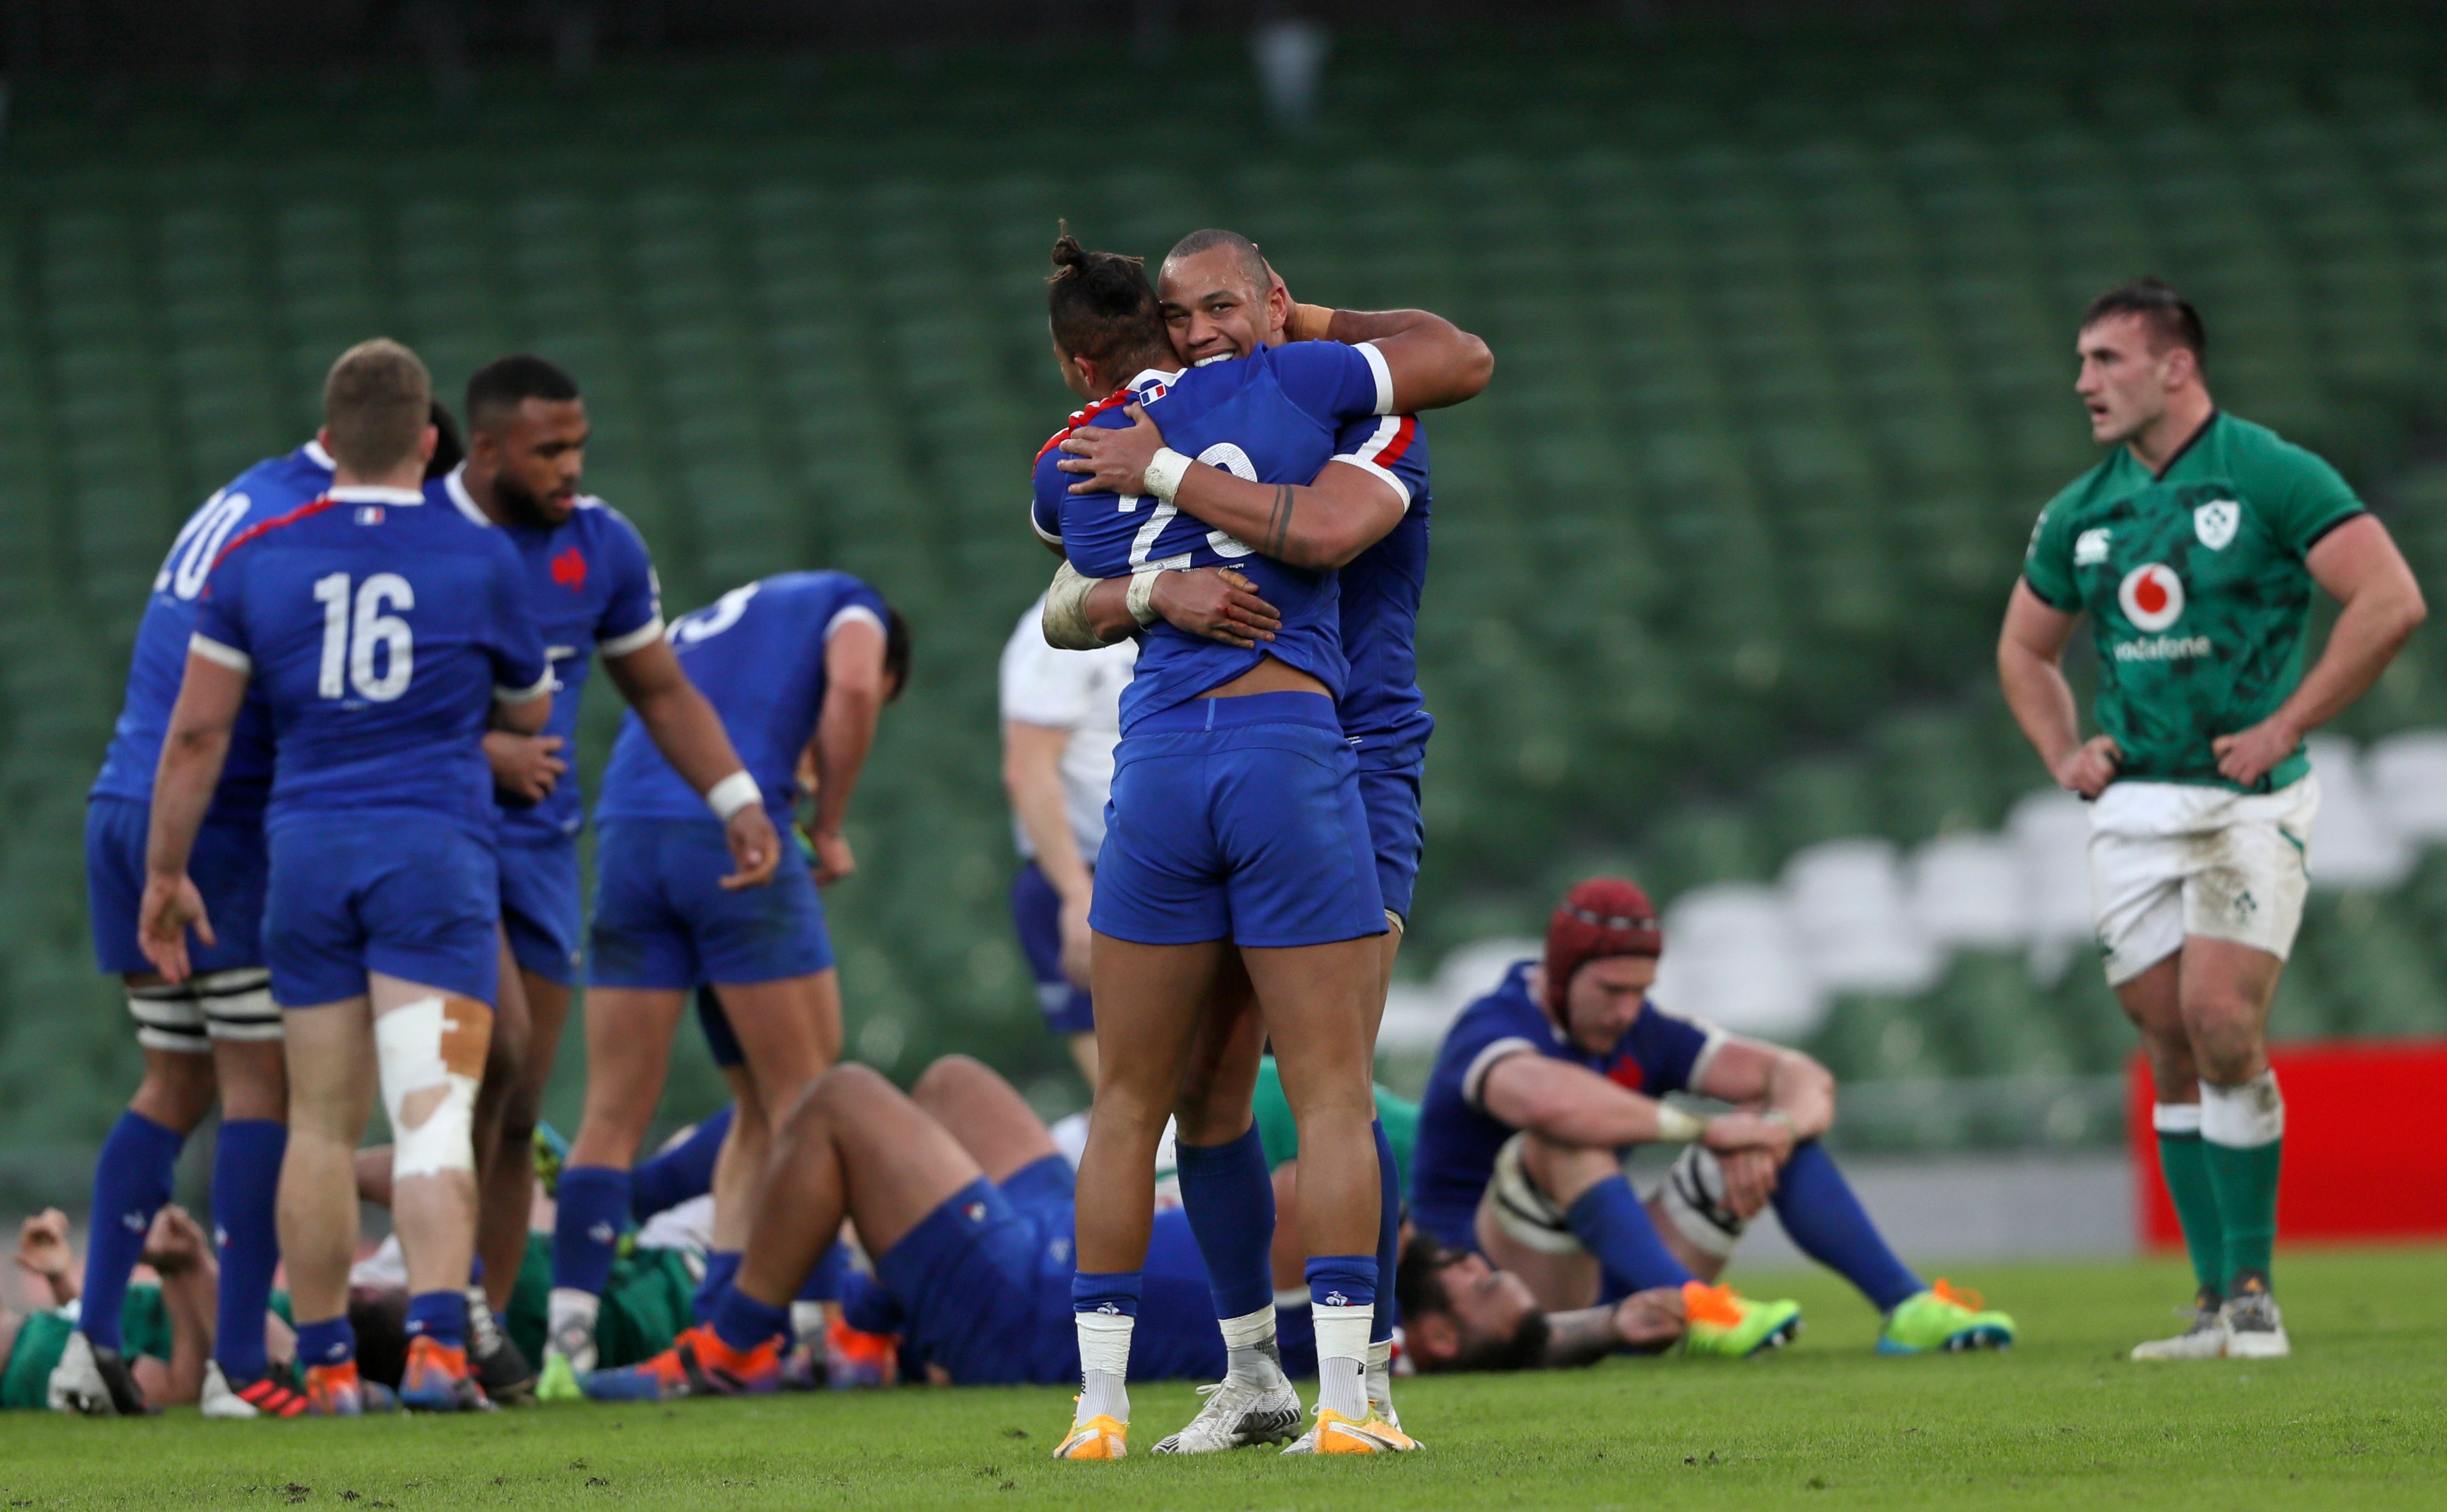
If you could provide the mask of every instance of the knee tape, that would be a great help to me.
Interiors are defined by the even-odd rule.
[[[1688,1145],[1671,1167],[1659,1192],[1660,1204],[1677,1231],[1699,1250],[1719,1259],[1729,1257],[1749,1221],[1736,1215],[1726,1202],[1723,1174],[1717,1154],[1698,1144]]]
[[[393,1180],[454,1172],[473,1173],[472,1111],[489,1040],[491,1010],[471,998],[427,995],[380,1014],[374,1026],[381,1091],[393,1132]]]
[[[1523,1163],[1522,1152],[1529,1135],[1517,1132],[1500,1148],[1489,1191],[1499,1227],[1509,1237],[1536,1252],[1558,1255],[1579,1254],[1584,1248],[1572,1231],[1565,1211],[1535,1184]]]

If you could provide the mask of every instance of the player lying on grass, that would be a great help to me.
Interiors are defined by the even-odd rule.
[[[1666,1014],[1646,1001],[1663,944],[1653,906],[1629,881],[1598,878],[1574,886],[1551,919],[1543,961],[1517,963],[1495,991],[1466,1008],[1441,1045],[1424,1102],[1413,1189],[1414,1220],[1453,1251],[1475,1250],[1523,1277],[1545,1307],[1569,1309],[1646,1288],[1676,1287],[1685,1294],[1691,1352],[1743,1356],[1789,1341],[1800,1324],[1796,1303],[1746,1301],[1712,1286],[1745,1224],[1770,1204],[1798,1247],[1854,1284],[1887,1319],[1878,1349],[1900,1353],[2002,1346],[2014,1340],[2012,1320],[1939,1282],[1926,1286],[1891,1253],[1819,1141],[1834,1122],[1833,1078],[1807,1056]],[[1642,1206],[1621,1164],[1630,1147],[1661,1141],[1688,1143],[1654,1203]],[[1704,1119],[1660,1099],[1679,1091],[1733,1104],[1733,1110]]]
[[[666,1354],[628,1370],[600,1370],[588,1380],[589,1394],[610,1401],[764,1391],[778,1389],[791,1300],[847,1215],[874,1264],[874,1276],[851,1275],[841,1291],[842,1317],[854,1330],[901,1336],[902,1359],[949,1384],[1051,1384],[1077,1379],[1078,1360],[1069,1298],[1074,1260],[1072,1173],[1046,1127],[1009,1083],[975,1060],[956,1055],[934,1063],[908,1095],[863,1066],[831,1070],[788,1120],[768,1167],[741,1271],[711,1324],[688,1331]],[[1210,1379],[1224,1370],[1224,1343],[1212,1313],[1208,1278],[1184,1215],[1168,1209],[1154,1217],[1147,1287],[1133,1337],[1132,1370],[1143,1379]],[[1291,1374],[1313,1372],[1316,1347],[1303,1312],[1286,1322],[1280,1362]]]
[[[129,1373],[149,1410],[199,1401],[214,1347],[218,1272],[210,1239],[183,1208],[164,1203],[142,1236],[140,1262],[155,1271],[157,1282],[129,1284],[121,1291],[118,1308]],[[80,1327],[83,1315],[75,1257],[68,1245],[66,1216],[55,1209],[24,1219],[14,1265],[47,1288],[52,1304],[21,1314],[0,1305],[0,1409],[60,1407],[50,1400],[47,1385]],[[269,1312],[263,1328],[274,1373],[284,1374],[294,1354],[294,1337],[283,1316]]]

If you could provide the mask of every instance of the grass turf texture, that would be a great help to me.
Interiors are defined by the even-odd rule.
[[[2281,1254],[2279,1282],[2299,1355],[2290,1361],[2135,1366],[2121,1357],[2132,1343],[2181,1326],[2169,1308],[2189,1295],[2188,1272],[2172,1262],[1981,1267],[1959,1276],[2018,1316],[2025,1342],[2002,1355],[1890,1359],[1870,1354],[1876,1321],[1858,1297],[1824,1275],[1750,1276],[1753,1291],[1799,1296],[1809,1311],[1804,1339],[1782,1354],[1746,1363],[1618,1359],[1591,1371],[1407,1382],[1400,1399],[1426,1453],[1363,1463],[1288,1461],[1261,1449],[1181,1461],[1143,1453],[1195,1408],[1189,1386],[1161,1385],[1132,1393],[1141,1455],[1119,1465],[1055,1465],[1047,1456],[1070,1419],[1067,1390],[900,1390],[642,1407],[566,1407],[470,1418],[208,1425],[190,1410],[132,1424],[12,1412],[0,1426],[0,1502],[10,1507],[459,1508],[762,1507],[1221,1508],[1627,1508],[1900,1507],[2374,1508],[2447,1506],[2447,1296],[2438,1249]]]

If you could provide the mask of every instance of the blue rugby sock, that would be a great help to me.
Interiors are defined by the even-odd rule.
[[[298,1364],[303,1368],[339,1365],[354,1358],[356,1343],[352,1326],[344,1314],[330,1319],[297,1323],[295,1331]]]
[[[1830,1156],[1814,1139],[1798,1145],[1779,1174],[1772,1202],[1787,1234],[1805,1254],[1847,1277],[1882,1314],[1926,1287],[1892,1253]]]
[[[1681,1286],[1695,1278],[1668,1251],[1646,1212],[1624,1177],[1615,1173],[1597,1182],[1573,1201],[1566,1214],[1567,1224],[1584,1248],[1598,1258],[1607,1278],[1631,1291]]]
[[[95,1170],[88,1253],[83,1286],[80,1328],[95,1346],[122,1349],[121,1311],[131,1273],[140,1260],[151,1220],[172,1194],[175,1164],[186,1137],[128,1108],[121,1114],[104,1141]]]
[[[1277,1222],[1271,1175],[1260,1135],[1254,1124],[1241,1137],[1219,1145],[1176,1144],[1176,1165],[1183,1208],[1208,1272],[1217,1318],[1237,1319],[1273,1305],[1271,1246]]]
[[[837,1301],[841,1295],[844,1277],[850,1269],[850,1253],[846,1245],[837,1240],[819,1257],[797,1295],[796,1300],[821,1302]]]
[[[1395,1282],[1398,1261],[1401,1194],[1398,1172],[1391,1143],[1380,1119],[1373,1123],[1380,1178],[1380,1219],[1376,1253],[1377,1273],[1375,1312],[1369,1342],[1373,1345],[1390,1342],[1396,1319]]]
[[[219,1273],[214,1357],[234,1388],[263,1377],[268,1371],[264,1319],[279,1257],[275,1211],[279,1175],[288,1137],[285,1124],[272,1120],[225,1121],[219,1129],[213,1170],[211,1208],[218,1243]]]
[[[723,1297],[732,1290],[731,1286],[743,1260],[743,1253],[735,1251],[708,1251],[705,1257],[706,1271],[692,1299],[692,1309],[695,1322],[704,1323],[711,1321]]]
[[[623,1220],[629,1209],[630,1172],[609,1167],[582,1166],[564,1168],[559,1182],[553,1259],[553,1286],[600,1295],[608,1282]]]
[[[409,1339],[424,1335],[447,1348],[465,1349],[467,1333],[467,1297],[463,1290],[444,1290],[411,1295],[407,1314],[405,1332]]]
[[[788,1309],[758,1301],[733,1286],[726,1289],[709,1321],[717,1336],[730,1348],[742,1352],[751,1351],[769,1340],[787,1334],[790,1327]]]
[[[728,1105],[697,1125],[684,1141],[637,1164],[631,1173],[629,1207],[632,1220],[641,1225],[653,1216],[711,1191],[718,1154],[734,1118],[736,1105]]]

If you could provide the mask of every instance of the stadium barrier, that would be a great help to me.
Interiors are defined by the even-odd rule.
[[[2279,1210],[2279,1242],[2423,1238],[2447,1236],[2447,1105],[2438,1090],[2447,1084],[2447,1039],[2311,1043],[2271,1048],[2270,1057],[2286,1103],[2286,1140]],[[2146,1062],[2136,1053],[2128,1068],[2126,1123],[2140,1241],[2147,1250],[2179,1250],[2183,1238],[2159,1171],[2151,1114],[2153,1093]]]

